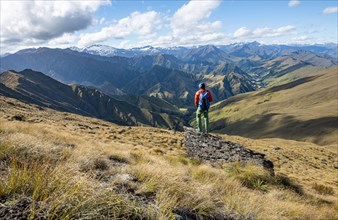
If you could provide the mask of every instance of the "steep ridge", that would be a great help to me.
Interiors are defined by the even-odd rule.
[[[101,92],[101,91],[84,86],[75,85],[67,86],[41,73],[30,70],[25,70],[21,72],[9,71],[3,72],[0,76],[0,95],[8,96],[25,102],[32,103],[62,111],[64,111],[100,118],[119,124],[126,125],[147,125],[180,129],[184,123],[181,121],[179,113],[175,115],[170,115],[166,113],[158,113],[150,111],[144,108],[140,108],[127,102],[118,100]]]
[[[275,58],[279,56],[286,56],[292,54],[292,53],[301,51],[307,53],[314,54],[318,57],[324,58],[336,63],[337,57],[337,44],[309,45],[267,45],[261,44],[255,41],[254,42],[244,43],[238,43],[227,45],[223,45],[219,47],[222,50],[229,54],[234,61],[241,59],[245,59],[266,60],[270,60]]]
[[[192,48],[181,55],[181,58],[186,61],[196,62],[200,62],[219,63],[223,62],[230,61],[227,54],[223,51],[217,48],[216,46],[212,45],[207,45],[205,46],[201,46],[194,48]]]
[[[278,45],[264,45],[254,42],[249,43],[220,46],[209,45],[194,47],[155,48],[150,46],[130,49],[119,49],[101,45],[94,45],[85,49],[53,49],[47,48],[27,49],[1,58],[1,71],[11,69],[18,71],[28,68],[45,73],[49,76],[66,84],[74,83],[97,88],[110,95],[143,95],[156,97],[180,108],[193,108],[192,102],[183,99],[192,99],[198,83],[204,81],[208,84],[208,88],[212,91],[216,102],[241,93],[251,92],[260,88],[291,81],[294,77],[294,72],[298,73],[297,79],[301,77],[300,73],[304,70],[315,71],[336,65],[336,61],[328,54],[334,54],[334,48],[329,45],[307,47]],[[303,77],[313,75],[305,73]]]
[[[180,107],[189,105],[189,103],[192,103],[194,94],[196,89],[196,83],[198,80],[195,74],[194,75],[175,70],[164,68],[160,66],[154,66],[151,70],[147,72],[142,74],[123,87],[123,91],[124,90],[130,93],[142,94],[150,96],[154,96],[168,101],[175,105]]]
[[[114,59],[77,52],[67,49],[37,48],[39,49],[23,50],[11,55],[7,56],[1,60],[1,71],[10,70],[21,71],[25,69],[32,69],[36,71],[42,72],[51,77],[66,84],[75,83],[99,87],[108,82],[113,86],[119,88],[126,83],[137,76],[139,72],[131,69],[119,59]]]
[[[44,48],[23,50],[11,55],[1,58],[1,69],[4,70],[12,69],[16,71],[20,71],[27,68],[42,72],[55,79],[67,84],[73,83],[91,86],[98,88],[111,95],[122,95],[126,93],[131,93],[136,95],[149,93],[154,94],[153,90],[160,90],[149,87],[150,91],[145,93],[139,89],[135,90],[135,84],[144,84],[144,79],[149,80],[145,75],[151,75],[156,71],[164,71],[156,74],[169,79],[171,76],[164,76],[163,73],[167,73],[180,71],[186,73],[180,76],[189,81],[187,84],[196,83],[196,74],[200,74],[198,81],[204,80],[204,76],[210,78],[214,75],[223,75],[227,85],[217,89],[217,95],[214,99],[219,100],[236,94],[255,90],[255,86],[249,75],[236,66],[231,62],[226,62],[216,63],[217,59],[224,60],[225,53],[213,46],[199,47],[194,56],[200,53],[201,57],[197,60],[190,58],[185,61],[172,55],[160,54],[130,57],[132,58],[113,56],[115,57],[93,55],[68,49],[54,49]],[[175,88],[176,81],[166,81],[168,87]],[[163,97],[162,91],[155,92],[156,97]],[[195,90],[197,85],[191,85],[187,90]],[[240,84],[241,89],[233,88],[234,84]],[[208,55],[212,57],[221,56],[214,61]],[[155,67],[162,65],[163,69]],[[218,53],[214,54],[215,50]],[[150,83],[152,87],[155,86]],[[139,82],[135,81],[142,80]]]
[[[302,78],[292,82],[263,90],[262,91],[239,95],[228,99],[213,106],[210,112],[211,118],[211,126],[213,130],[221,133],[232,134],[255,138],[278,137],[282,138],[314,142],[321,145],[336,144],[337,138],[336,127],[338,122],[337,113],[337,66],[332,68],[324,70],[311,77]]]
[[[173,69],[168,69],[161,66],[155,66],[150,70],[141,74],[129,83],[125,85],[122,89],[128,93],[151,96],[163,99],[179,107],[193,107],[193,102],[194,96],[200,82],[205,82],[214,95],[215,102],[216,102],[234,95],[255,90],[255,88],[252,84],[250,76],[242,72],[234,66],[232,67],[226,66],[221,66],[217,74],[191,74],[181,71]]]
[[[164,100],[153,96],[141,95],[141,96],[129,94],[130,95],[118,95],[112,96],[115,98],[119,100],[125,101],[140,108],[148,109],[149,110],[154,112],[163,113],[167,113],[175,115],[180,115],[181,113],[179,109],[175,106]]]

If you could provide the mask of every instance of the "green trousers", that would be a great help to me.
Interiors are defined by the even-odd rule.
[[[208,111],[206,111],[202,110],[199,106],[196,113],[196,119],[198,128],[197,128],[201,133],[202,129],[202,123],[201,119],[202,113],[204,118],[205,133],[208,133],[209,129],[209,124]]]

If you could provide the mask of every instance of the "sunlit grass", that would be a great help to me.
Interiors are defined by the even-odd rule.
[[[335,191],[323,184],[314,187],[313,183],[306,185],[287,172],[280,173],[277,166],[275,177],[257,165],[225,164],[215,166],[187,156],[182,144],[183,134],[162,129],[135,127],[123,128],[97,120],[73,115],[73,120],[64,126],[62,113],[53,112],[41,117],[47,122],[36,124],[0,119],[0,196],[6,207],[10,207],[18,201],[29,197],[29,218],[41,216],[51,219],[174,219],[179,215],[199,218],[268,219],[336,219]],[[98,127],[95,135],[90,135],[86,130],[78,128],[80,123]],[[257,142],[250,139],[236,139],[235,142],[242,142],[249,146]],[[282,152],[287,155],[296,163],[298,158]],[[116,136],[115,140],[110,139],[111,134]],[[117,133],[122,129],[126,129],[124,133]],[[322,169],[325,175],[328,170]],[[274,158],[278,158],[273,154],[269,154]],[[305,175],[301,171],[298,175]]]

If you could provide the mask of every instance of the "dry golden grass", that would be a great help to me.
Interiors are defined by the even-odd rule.
[[[318,168],[311,167],[312,156],[322,157],[333,156],[334,150],[307,143],[308,149],[304,152],[304,143],[277,139],[255,140],[232,136],[224,136],[224,138],[244,144],[250,148],[265,153],[276,165],[276,176],[272,177],[264,170],[259,167],[249,165],[244,167],[238,164],[227,164],[217,167],[186,156],[183,140],[184,133],[148,127],[120,127],[104,121],[46,109],[40,110],[36,106],[24,104],[12,99],[0,97],[0,199],[6,207],[23,196],[31,198],[29,213],[32,218],[42,215],[54,219],[76,219],[81,217],[91,219],[174,219],[178,215],[195,216],[214,218],[219,217],[239,219],[337,219],[337,179],[333,178],[336,171],[319,163]],[[333,194],[322,192],[330,188],[321,187],[320,192],[312,187],[316,183],[333,188]],[[10,120],[15,115],[24,115],[25,121]],[[277,146],[282,147],[278,152],[270,149]]]
[[[234,134],[259,139],[263,137],[267,138],[274,137],[310,142],[325,146],[330,144],[337,147],[337,110],[338,102],[337,98],[338,92],[338,66],[319,71],[315,76],[299,79],[290,83],[253,92],[238,95],[217,103],[211,107],[210,116],[211,128],[220,133],[229,134]]]

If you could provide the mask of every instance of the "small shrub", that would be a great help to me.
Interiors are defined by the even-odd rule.
[[[109,167],[107,162],[106,160],[101,158],[98,158],[94,160],[94,169],[103,171],[108,170]]]
[[[192,165],[201,165],[202,164],[202,160],[201,159],[196,157],[197,158],[190,158],[189,161]]]
[[[141,162],[147,163],[151,162],[149,158],[142,152],[139,150],[135,150],[130,153],[131,157],[131,159],[135,160],[132,162],[139,163],[143,163]]]
[[[172,164],[176,164],[174,165],[178,164],[189,165],[187,164],[195,165],[199,165],[201,164],[201,160],[198,158],[188,158],[184,156],[167,156],[166,159]]]
[[[174,165],[179,164],[188,165],[189,163],[189,159],[185,157],[181,156],[167,156],[166,159],[172,164],[176,164]]]
[[[137,161],[141,160],[143,157],[144,156],[142,152],[137,150],[134,151],[130,153],[131,157]]]
[[[252,187],[255,189],[263,191],[267,191],[268,190],[268,186],[267,186],[266,182],[260,179],[256,179],[252,181]]]
[[[129,163],[128,159],[120,155],[114,154],[115,155],[111,155],[107,158],[110,158],[108,159],[114,162],[121,163],[121,164],[125,164]]]
[[[324,195],[333,195],[334,193],[334,189],[332,187],[328,186],[327,186],[320,184],[319,184],[316,183],[312,185],[312,188],[318,193]]]
[[[160,155],[166,154],[165,153],[162,149],[158,148],[157,148],[153,150],[154,153]]]
[[[214,170],[209,167],[205,165],[203,165],[196,167],[192,167],[190,170],[191,176],[192,178],[197,180],[208,181],[212,179],[217,179],[220,173],[215,170]]]
[[[268,189],[268,185],[266,184],[273,182],[273,178],[268,171],[263,168],[256,165],[250,165],[252,164],[244,165],[240,163],[234,163],[226,167],[230,177],[240,180],[241,183],[248,188],[263,191],[267,191]]]

